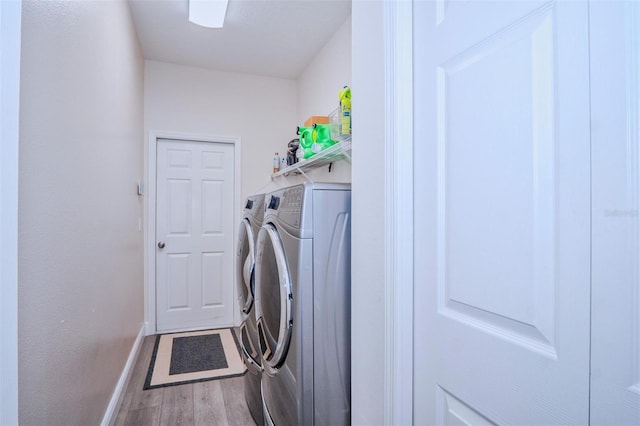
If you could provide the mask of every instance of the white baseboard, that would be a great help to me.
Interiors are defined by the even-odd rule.
[[[101,426],[107,426],[113,422],[114,418],[117,414],[117,408],[123,393],[125,390],[125,386],[128,378],[131,373],[143,340],[145,336],[145,326],[143,323],[135,340],[126,363],[112,396],[101,423]]]

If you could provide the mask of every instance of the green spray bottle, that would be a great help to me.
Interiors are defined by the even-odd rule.
[[[338,96],[340,103],[341,130],[341,134],[346,135],[351,135],[351,89],[345,85],[339,92]]]

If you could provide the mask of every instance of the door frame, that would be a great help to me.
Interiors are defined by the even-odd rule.
[[[241,138],[237,137],[168,132],[149,130],[147,153],[147,184],[145,189],[143,184],[141,191],[145,197],[146,221],[144,228],[145,293],[144,297],[145,303],[144,315],[145,321],[145,335],[152,335],[157,333],[156,316],[156,259],[155,255],[156,237],[156,205],[157,149],[158,139],[167,139],[179,141],[232,144],[234,148],[234,173],[233,230],[234,234],[232,252],[234,264],[237,241],[234,235],[240,224],[241,176]],[[234,302],[233,307],[233,321],[237,326],[239,322],[239,310]],[[233,300],[236,301],[236,283],[233,281]],[[232,268],[235,272],[235,263]],[[235,282],[235,273],[232,278]]]
[[[383,22],[385,81],[384,141],[385,163],[384,179],[385,185],[384,218],[385,247],[384,258],[385,263],[384,292],[385,307],[384,328],[384,424],[413,424],[413,352],[414,348],[413,323],[414,286],[413,279],[413,223],[414,219],[413,186],[414,163],[413,158],[413,2],[384,2],[382,10]]]
[[[17,424],[19,411],[18,402],[18,220],[19,125],[21,24],[22,1],[0,2],[0,103],[2,110],[0,117],[0,204],[0,280],[0,381],[3,385],[0,391],[0,424]]]

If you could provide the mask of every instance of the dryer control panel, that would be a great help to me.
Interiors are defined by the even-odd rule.
[[[344,183],[316,183],[306,182],[304,183],[274,191],[265,196],[264,205],[265,222],[272,222],[278,227],[296,237],[302,239],[313,238],[315,225],[320,220],[326,219],[324,210],[334,207],[334,197],[328,195],[334,192],[344,193],[346,191],[350,192],[351,188],[350,184]]]
[[[288,189],[284,192],[283,197],[283,209],[289,212],[300,212],[302,207],[302,203],[304,191],[304,187],[299,186]]]
[[[296,229],[300,228],[303,204],[304,186],[296,186],[287,189],[281,192],[275,193],[270,196],[266,202],[265,206],[267,210],[277,211],[277,214],[279,221]]]

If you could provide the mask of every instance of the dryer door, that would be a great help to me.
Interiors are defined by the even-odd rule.
[[[254,236],[250,223],[246,218],[241,221],[239,232],[238,249],[236,259],[236,281],[238,288],[238,298],[241,309],[246,314],[250,313],[254,298],[253,287],[254,289],[254,263],[255,265]]]
[[[286,357],[290,341],[293,322],[293,311],[292,307],[293,299],[291,281],[283,248],[279,235],[273,224],[267,223],[261,229],[258,235],[257,246],[256,279],[256,313],[260,348],[263,360],[262,365],[267,374],[274,375],[283,363]]]

